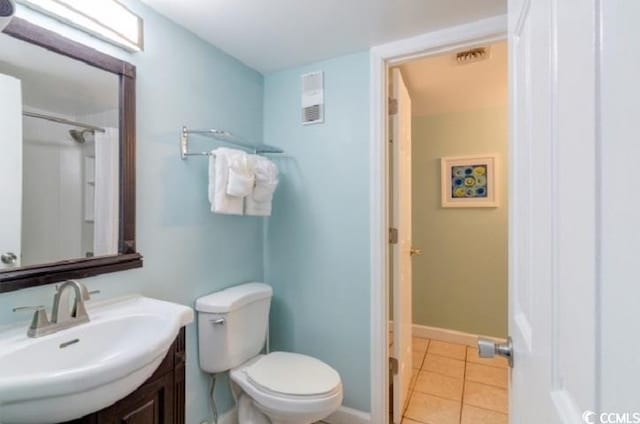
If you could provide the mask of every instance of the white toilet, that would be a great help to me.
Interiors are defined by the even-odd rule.
[[[217,292],[197,299],[199,350],[200,366],[203,371],[213,374],[230,370],[232,390],[237,401],[239,424],[310,424],[325,418],[338,409],[342,402],[343,392],[340,376],[333,368],[317,359],[296,353],[278,352],[260,354],[266,342],[270,304],[273,292],[269,285],[262,283],[247,283]]]

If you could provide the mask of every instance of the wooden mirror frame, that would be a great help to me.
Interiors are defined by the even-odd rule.
[[[8,292],[72,279],[84,278],[101,274],[142,267],[142,256],[136,251],[135,228],[135,146],[136,101],[135,94],[136,68],[129,63],[113,57],[21,19],[15,17],[2,33],[47,49],[119,76],[120,186],[119,197],[119,238],[117,255],[66,260],[53,263],[21,267],[11,270],[0,271],[0,293]]]

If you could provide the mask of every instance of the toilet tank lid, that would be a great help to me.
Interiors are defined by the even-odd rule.
[[[226,313],[256,301],[272,297],[273,292],[271,287],[267,283],[251,282],[227,288],[217,292],[198,298],[196,301],[195,309],[200,312],[213,313]]]

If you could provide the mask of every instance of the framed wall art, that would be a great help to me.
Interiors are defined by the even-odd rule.
[[[488,155],[445,157],[441,158],[441,187],[442,207],[498,207],[497,178],[497,155],[491,154]]]

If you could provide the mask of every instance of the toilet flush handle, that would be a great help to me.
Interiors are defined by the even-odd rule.
[[[225,323],[225,319],[223,318],[220,318],[216,319],[211,319],[210,322],[214,325],[224,325]]]

